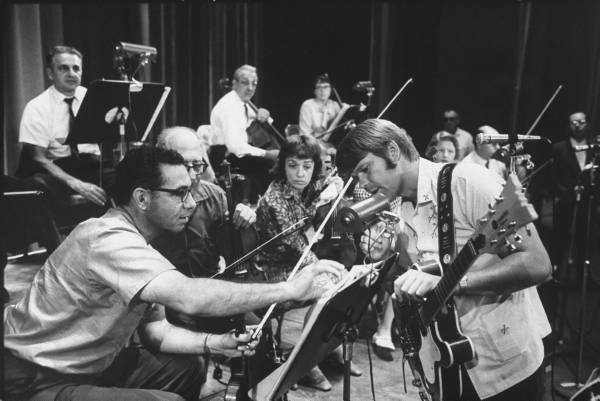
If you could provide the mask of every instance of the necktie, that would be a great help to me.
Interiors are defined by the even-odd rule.
[[[67,103],[68,107],[69,115],[69,136],[71,133],[75,117],[74,112],[72,106],[74,100],[74,96],[70,98],[64,98],[64,102]],[[75,144],[70,144],[71,154],[73,156],[78,157],[78,152],[77,145]]]

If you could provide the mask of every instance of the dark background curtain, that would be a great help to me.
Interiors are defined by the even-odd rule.
[[[355,81],[371,79],[376,85],[371,115],[376,115],[409,77],[415,80],[383,116],[408,129],[420,151],[441,125],[440,116],[445,108],[454,108],[461,114],[464,128],[473,133],[479,125],[488,124],[505,133],[510,127],[519,39],[519,1],[489,2],[462,1],[448,2],[426,0],[419,2],[408,1],[300,2],[159,2],[132,4],[103,3],[31,4],[5,4],[3,9],[4,151],[4,172],[13,173],[18,159],[18,127],[24,104],[48,86],[43,66],[43,54],[49,45],[61,43],[77,46],[84,54],[84,85],[101,77],[112,77],[112,49],[119,40],[156,46],[159,52],[158,62],[145,69],[138,79],[165,83],[174,88],[153,133],[164,126],[177,124],[195,127],[209,122],[210,110],[223,93],[217,83],[219,78],[231,75],[236,67],[247,62],[258,67],[260,83],[255,103],[270,110],[278,128],[297,122],[300,102],[312,96],[312,82],[315,75],[328,72],[345,103],[358,103],[360,97],[350,89]],[[531,20],[517,120],[517,131],[526,131],[558,85],[565,86],[534,132],[556,140],[564,138],[568,113],[585,109],[594,130],[598,128],[600,89],[600,1],[531,1]]]

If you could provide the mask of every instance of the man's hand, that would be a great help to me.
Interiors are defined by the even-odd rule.
[[[266,150],[265,157],[272,160],[277,160],[279,153],[279,149],[272,149],[270,150]]]
[[[70,187],[76,192],[83,196],[87,199],[98,205],[103,206],[106,202],[107,199],[105,191],[102,188],[90,183],[75,179],[70,183]]]
[[[405,298],[408,298],[412,300],[422,300],[424,296],[428,294],[438,283],[442,277],[410,269],[397,278],[394,283],[394,291],[397,297],[401,300]]]
[[[365,231],[361,237],[360,243],[359,245],[362,252],[372,261],[379,261],[387,257],[393,251],[392,246],[392,236],[387,233],[380,234],[386,228],[384,222],[379,222]]]
[[[233,225],[237,228],[247,228],[254,224],[256,220],[256,213],[249,207],[241,203],[236,206],[232,221]]]
[[[309,300],[318,298],[330,288],[329,284],[338,282],[346,271],[343,265],[337,262],[329,260],[322,260],[305,267],[298,272],[291,280],[287,282],[290,288],[291,299],[301,301]]]
[[[256,340],[251,340],[252,332],[252,327],[248,326],[246,332],[238,336],[235,334],[234,330],[223,334],[210,334],[207,341],[207,345],[211,353],[223,355],[229,357],[251,356],[255,354],[255,349],[259,342],[260,336],[256,336]]]
[[[266,122],[269,119],[270,115],[269,111],[263,108],[259,108],[257,111],[257,120],[262,122]]]

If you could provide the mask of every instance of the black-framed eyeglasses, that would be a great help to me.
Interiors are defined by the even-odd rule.
[[[189,173],[190,170],[197,174],[201,174],[205,172],[208,166],[208,163],[204,160],[200,160],[202,161],[194,161],[186,162],[185,165]]]
[[[185,188],[174,189],[166,188],[162,188],[158,187],[160,188],[150,188],[150,190],[155,191],[165,192],[175,196],[179,197],[182,203],[185,203],[189,196],[191,195],[192,191],[191,187]]]
[[[587,124],[587,121],[584,119],[580,120],[573,120],[572,119],[571,124],[576,125],[583,125]]]

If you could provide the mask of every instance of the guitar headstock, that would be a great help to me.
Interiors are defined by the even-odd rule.
[[[515,233],[519,228],[537,219],[538,216],[533,207],[528,201],[525,196],[524,191],[516,175],[510,174],[508,178],[501,194],[496,200],[495,205],[490,205],[488,213],[479,220],[480,225],[473,237],[473,242],[478,251],[482,252],[496,254],[502,250],[513,251],[516,247],[513,242],[520,243],[522,238]]]

